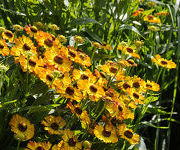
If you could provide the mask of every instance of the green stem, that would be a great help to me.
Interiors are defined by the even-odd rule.
[[[20,148],[20,143],[21,143],[19,139],[18,141],[17,150],[21,149]]]

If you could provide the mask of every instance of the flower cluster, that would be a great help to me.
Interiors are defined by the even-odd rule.
[[[124,44],[119,44],[118,49],[123,57],[118,61],[107,61],[103,64],[97,65],[93,70],[91,67],[92,60],[90,58],[84,51],[78,48],[70,46],[64,46],[61,38],[57,38],[52,34],[39,30],[38,30],[36,26],[26,25],[24,29],[27,35],[23,35],[18,37],[8,30],[3,31],[0,42],[0,53],[4,56],[10,55],[14,56],[15,63],[19,63],[23,71],[31,73],[35,75],[57,93],[61,96],[69,100],[64,110],[69,110],[81,123],[82,132],[87,132],[86,134],[96,137],[104,143],[117,143],[121,139],[127,140],[132,145],[139,143],[139,135],[135,134],[126,121],[127,120],[133,120],[136,107],[145,103],[146,99],[145,95],[151,90],[156,92],[160,89],[158,84],[152,81],[146,81],[137,76],[128,76],[127,71],[129,67],[136,67],[137,65],[134,59],[140,59],[140,56],[134,48]],[[79,136],[72,130],[70,126],[66,126],[67,122],[62,117],[50,115],[45,117],[41,123],[44,125],[44,130],[47,130],[49,134],[53,134],[62,135],[60,143],[52,146],[50,142],[37,142],[30,141],[27,146],[27,149],[75,149],[81,149],[86,147],[79,140]],[[12,130],[18,138],[25,142],[34,136],[34,125],[27,119],[16,114],[14,115],[9,124]],[[156,56],[156,60],[152,60],[164,67],[170,68],[173,64],[170,62]],[[96,109],[101,102],[104,106],[98,114],[91,113],[89,106],[95,104]],[[93,45],[97,48],[107,49],[112,50],[112,47],[106,43],[102,45],[94,41]],[[85,41],[80,36],[76,36],[75,39],[79,44]],[[152,16],[146,16],[145,18],[153,21]],[[7,42],[12,43],[11,49],[7,44]],[[144,12],[140,10],[133,15]],[[100,115],[102,117],[98,119]]]

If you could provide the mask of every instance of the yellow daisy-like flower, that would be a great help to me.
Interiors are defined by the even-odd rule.
[[[126,124],[120,124],[120,126],[119,124],[117,128],[118,130],[118,135],[122,138],[126,140],[132,145],[138,144],[139,142],[139,135],[133,133],[132,129],[130,129],[126,128]]]
[[[141,8],[137,10],[131,15],[135,17],[142,15],[144,11],[144,10],[145,9]]]
[[[95,130],[94,128],[94,133],[96,137],[106,143],[114,143],[118,142],[118,137],[117,137],[115,128],[111,125],[108,124],[104,126],[102,125],[96,125]]]
[[[50,48],[48,49],[55,47],[53,46],[57,46],[59,41],[56,37],[55,39],[55,36],[51,34],[41,31],[38,31],[36,36],[36,40],[37,40],[39,46],[41,46],[45,48]]]
[[[10,121],[9,124],[11,127],[11,132],[12,130],[15,134],[15,136],[18,140],[19,139],[23,141],[26,141],[30,139],[34,136],[34,126],[35,125],[31,124],[29,120],[25,118],[20,116],[21,115],[16,114],[14,115],[13,116]]]
[[[63,72],[69,72],[71,68],[71,61],[64,55],[66,54],[62,54],[63,52],[61,53],[57,51],[54,50],[50,51],[46,51],[44,54],[44,58],[47,63],[47,64],[52,65],[56,66],[54,67]]]
[[[134,102],[138,104],[144,104],[145,100],[145,98],[142,94],[138,92],[134,89],[127,89],[127,93]]]
[[[123,75],[124,73],[124,71],[120,68],[117,66],[117,64],[111,61],[106,62],[104,65],[102,65],[99,67],[100,69],[101,70],[106,73],[107,73],[107,75],[113,76],[117,75],[115,76]]]
[[[123,48],[122,51],[123,52],[127,55],[131,55],[131,56],[136,58],[139,59],[140,59],[140,55],[136,53],[136,50],[128,46],[127,46]]]
[[[27,56],[30,51],[32,54],[33,55],[37,55],[36,48],[34,45],[34,44],[30,38],[25,36],[26,35],[21,36],[23,37],[15,38],[15,45],[16,46],[12,47],[11,51],[11,55],[16,56],[21,56],[19,55]]]
[[[152,23],[161,23],[161,20],[158,18],[152,15],[148,15],[144,17],[144,21],[146,21]]]
[[[8,47],[7,46],[6,42],[4,41],[6,40],[1,39],[0,42],[0,54],[4,56],[8,56],[10,52]]]
[[[102,97],[103,97],[105,93],[104,92],[103,88],[97,84],[96,83],[94,84],[93,82],[89,82],[85,80],[80,80],[77,82],[78,86],[78,87],[81,91],[82,89],[82,91],[85,97],[88,93],[89,97],[89,99],[93,101],[97,101]]]
[[[47,115],[41,123],[45,126],[44,129],[48,131],[49,134],[61,134],[62,131],[59,129],[62,129],[66,124],[65,120],[64,120],[59,116],[55,117],[57,116],[50,115],[48,117]]]
[[[62,138],[64,142],[64,150],[81,150],[82,148],[82,143],[78,142],[77,136],[74,134],[74,132],[68,129],[67,129],[63,131],[64,136],[63,134]]]
[[[30,141],[25,149],[26,150],[50,150],[52,144],[49,142],[36,142]]]
[[[154,56],[151,60],[160,66],[170,69],[176,68],[176,64],[171,60],[169,60],[162,58],[158,53],[156,56],[155,54],[155,58]]]
[[[5,30],[2,34],[1,37],[2,35],[2,39],[8,40],[9,42],[13,42],[14,38],[14,34],[9,30]]]
[[[144,88],[148,90],[157,91],[161,90],[160,89],[160,88],[159,84],[158,84],[153,81],[152,81],[146,80],[148,81],[144,84]]]
[[[21,65],[22,70],[25,72],[28,70],[30,71],[28,72],[34,72],[35,69],[38,65],[38,58],[35,54],[35,56],[32,56],[28,58],[22,55],[20,55],[19,60],[19,61]]]
[[[29,25],[30,26],[26,25],[25,26],[25,30],[27,34],[31,37],[34,37],[32,36],[36,37],[38,30],[36,27],[37,26],[33,26]]]
[[[162,11],[155,14],[158,16],[168,16],[170,14],[168,12]]]
[[[113,49],[111,45],[106,43],[107,42],[103,42],[103,45],[101,47],[102,49],[107,50],[112,50]]]
[[[71,102],[73,103],[69,102],[67,105],[67,107],[69,107],[70,108],[72,113],[75,114],[77,115],[75,116],[77,116],[81,119],[82,127],[86,127],[85,128],[90,124],[90,119],[86,110],[82,110],[81,106],[80,105],[80,104],[75,101]]]
[[[118,62],[118,63],[124,67],[126,66],[129,67],[133,67],[131,66],[135,67],[138,65],[133,61],[135,60],[129,59],[127,60],[122,60]]]
[[[109,112],[111,116],[111,117],[115,117],[120,120],[130,119],[134,119],[134,115],[131,111],[131,110],[127,108],[122,100],[118,100],[120,101],[113,101],[108,103],[106,107],[106,108]]]

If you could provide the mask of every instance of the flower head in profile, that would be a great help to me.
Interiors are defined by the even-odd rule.
[[[161,20],[158,18],[152,15],[148,15],[144,17],[144,21],[146,21],[150,23],[161,23]]]
[[[30,123],[30,121],[24,117],[21,116],[17,114],[13,115],[13,116],[10,121],[9,124],[11,127],[11,131],[15,133],[15,137],[20,140],[22,141],[26,141],[30,139],[34,136],[34,125]]]
[[[163,58],[158,54],[156,55],[154,56],[156,57],[151,58],[152,61],[158,65],[169,69],[172,69],[176,68],[176,64],[171,60],[168,60]]]
[[[1,37],[2,35],[2,39],[7,40],[10,42],[13,42],[14,38],[14,34],[9,30],[5,30],[2,34]]]
[[[50,150],[52,144],[49,142],[37,142],[31,141],[26,145],[28,146],[24,149],[27,150]]]

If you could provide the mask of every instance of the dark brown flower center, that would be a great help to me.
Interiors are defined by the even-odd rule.
[[[106,78],[105,74],[102,72],[100,72],[100,74],[102,78]]]
[[[76,113],[80,115],[82,114],[82,109],[80,107],[76,107],[75,110]]]
[[[55,41],[55,39],[56,39],[54,35],[51,35],[53,41]]]
[[[110,72],[115,73],[117,72],[117,68],[113,67],[112,66],[109,70]]]
[[[129,47],[125,49],[128,51],[126,52],[133,53],[133,49]]]
[[[83,79],[84,80],[89,78],[87,75],[83,74],[81,75],[81,79]]]
[[[80,56],[81,60],[86,60],[86,55],[85,55],[81,53]]]
[[[55,130],[58,130],[59,129],[59,125],[55,122],[51,124],[51,128]]]
[[[23,45],[23,49],[27,51],[28,51],[32,48],[26,43]]]
[[[50,81],[51,83],[53,79],[53,77],[52,76],[48,74],[47,76],[46,74],[46,79]]]
[[[0,43],[0,49],[3,49],[4,47],[4,45]]]
[[[25,132],[27,129],[27,125],[24,123],[20,123],[18,124],[18,128],[21,132]]]
[[[63,64],[63,57],[57,55],[57,56],[54,57],[54,61],[59,64]]]
[[[113,95],[115,94],[111,91],[109,90],[105,92],[105,95],[111,97],[115,96]]]
[[[66,89],[66,93],[72,96],[74,93],[74,89],[71,87],[67,87]]]
[[[44,40],[44,45],[45,43],[48,47],[52,47],[53,45],[53,41],[51,39],[47,38],[48,39]]]
[[[116,117],[114,117],[111,119],[111,122],[115,127],[117,123],[117,121]]]
[[[70,146],[74,147],[76,144],[76,140],[74,138],[70,138],[68,141],[69,146]]]
[[[109,137],[111,136],[111,131],[108,131],[104,129],[102,133],[104,135],[102,136]]]
[[[6,33],[5,31],[5,35],[9,37],[10,38],[14,37],[13,36],[13,34],[12,33],[7,31]]]
[[[30,66],[35,67],[36,66],[36,62],[31,59],[29,59],[29,64]]]
[[[31,26],[30,29],[33,33],[37,33],[37,29],[35,27]]]
[[[69,52],[68,51],[69,55],[73,57],[73,58],[77,56],[76,55],[74,52],[70,51]]]
[[[128,63],[132,65],[135,63],[131,60],[127,60]]]
[[[153,16],[152,15],[148,15],[147,17],[149,20],[153,20]]]
[[[127,138],[131,139],[133,137],[133,133],[130,131],[128,130],[124,132],[124,134]]]
[[[152,88],[152,85],[148,84],[146,84],[146,87],[151,88]]]
[[[118,109],[119,111],[123,111],[123,107],[122,109],[121,105],[118,105]]]
[[[162,65],[166,65],[167,63],[167,62],[162,60],[161,63]]]
[[[45,150],[43,147],[39,146],[34,150]]]
[[[126,83],[125,83],[123,85],[124,90],[125,89],[132,87],[128,84]]]
[[[139,95],[135,93],[133,93],[133,96],[137,99],[139,99]]]
[[[97,92],[97,88],[95,86],[91,85],[90,87],[90,91],[96,93]]]
[[[141,87],[140,86],[139,82],[134,82],[133,85],[133,87],[137,88]]]

